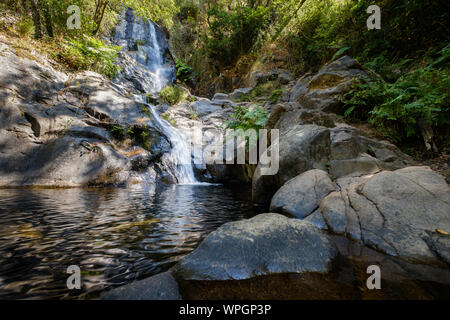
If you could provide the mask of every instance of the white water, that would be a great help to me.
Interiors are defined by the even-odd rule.
[[[153,123],[169,140],[172,146],[171,153],[164,155],[164,160],[170,163],[173,168],[173,173],[177,179],[179,184],[194,184],[198,182],[194,174],[191,157],[191,149],[189,144],[187,143],[188,139],[178,130],[172,126],[166,121],[161,118],[152,105],[147,104],[151,112],[153,119]],[[149,22],[150,38],[149,44],[138,49],[144,50],[149,59],[147,66],[152,75],[152,79],[154,91],[153,93],[157,93],[169,83],[171,79],[171,66],[163,63],[163,53],[157,37],[155,27],[152,22]],[[145,96],[141,96],[139,100],[145,104]]]
[[[189,184],[198,183],[198,182],[194,174],[191,156],[191,150],[190,145],[186,142],[188,141],[184,135],[180,131],[173,127],[166,121],[160,118],[156,111],[154,109],[152,105],[148,105],[153,117],[153,122],[168,138],[172,146],[170,153],[165,155],[165,160],[168,160],[174,167],[175,172],[174,172],[179,184]]]
[[[153,87],[154,93],[158,93],[162,89],[170,82],[171,74],[171,66],[167,64],[164,64],[163,59],[161,47],[158,40],[154,24],[149,21],[150,38],[148,46],[143,47],[138,49],[145,50],[147,55],[149,58],[148,66],[152,74],[153,82]]]

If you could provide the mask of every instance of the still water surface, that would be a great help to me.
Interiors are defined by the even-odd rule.
[[[250,217],[256,214],[248,191],[232,189],[217,185],[174,185],[156,189],[152,187],[137,187],[122,189],[0,189],[0,299],[11,298],[81,298],[96,297],[103,290],[165,271],[194,249],[204,237],[224,223]],[[82,290],[68,290],[66,284],[68,265],[79,265],[82,273]]]

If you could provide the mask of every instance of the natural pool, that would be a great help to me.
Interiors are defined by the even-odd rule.
[[[176,185],[160,187],[151,186],[126,188],[58,189],[0,189],[0,299],[96,297],[101,291],[165,271],[194,249],[206,235],[224,223],[253,216],[257,213],[251,203],[249,191],[230,188],[219,185]],[[82,290],[67,290],[66,281],[69,276],[66,272],[69,265],[79,265],[82,276]]]

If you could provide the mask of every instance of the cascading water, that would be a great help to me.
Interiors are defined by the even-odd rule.
[[[153,94],[159,93],[163,88],[174,80],[175,76],[175,67],[172,61],[167,58],[168,49],[167,42],[163,35],[153,22],[136,18],[131,9],[126,11],[121,24],[117,27],[115,39],[118,44],[124,46],[128,46],[128,56],[133,57],[135,61],[129,69],[125,68],[125,78],[131,79],[148,93]],[[166,153],[163,157],[164,162],[170,167],[179,184],[188,184],[199,183],[195,177],[191,157],[191,149],[186,138],[182,133],[160,117],[153,105],[147,104],[145,95],[141,95],[136,98],[140,103],[146,103],[152,115],[153,118],[151,126],[156,127],[167,137],[171,144],[172,148],[170,153]]]
[[[172,126],[166,121],[162,119],[151,104],[146,104],[150,111],[153,118],[152,124],[158,128],[168,139],[172,146],[170,153],[164,155],[164,160],[172,165],[175,177],[177,178],[179,184],[190,184],[199,183],[195,177],[191,157],[191,150],[186,138],[181,132]],[[140,103],[145,103],[145,96],[139,96]]]

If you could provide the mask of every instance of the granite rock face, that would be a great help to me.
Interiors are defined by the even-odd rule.
[[[288,218],[278,214],[268,213],[259,215],[251,219],[228,223],[213,232],[203,241],[199,247],[179,262],[174,268],[175,277],[185,280],[240,280],[247,279],[257,276],[281,273],[325,273],[330,270],[332,261],[338,253],[334,244],[326,234],[312,224],[308,222]]]
[[[279,212],[292,215],[298,218],[304,218],[308,216],[319,207],[320,201],[331,192],[335,190],[332,182],[327,173],[321,170],[315,169],[306,172],[286,182],[276,193],[272,199],[270,207],[270,212]]]
[[[414,263],[437,264],[449,262],[448,237],[446,233],[450,228],[450,189],[444,178],[427,167],[408,167],[392,171],[385,171],[360,177],[344,177],[337,179],[336,184],[339,189],[323,197],[317,210],[308,215],[301,216],[322,229],[327,229],[334,234],[343,235],[366,246],[388,255],[400,258]],[[306,176],[315,174],[310,171],[292,180],[279,192],[291,193],[283,196],[296,198],[299,206],[295,206],[295,210],[311,211],[312,205],[308,207],[308,202],[302,201],[307,191],[302,183],[293,184],[292,181],[301,181]],[[277,203],[279,196],[275,196],[271,203]],[[277,206],[278,212],[283,212],[283,206]]]

